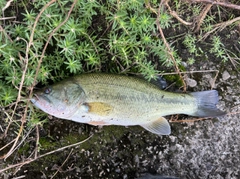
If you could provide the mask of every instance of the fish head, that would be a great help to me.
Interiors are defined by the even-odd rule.
[[[63,81],[63,82],[55,84],[56,85],[49,86],[37,91],[35,91],[33,97],[30,99],[34,106],[35,106],[45,112],[56,117],[61,118],[67,119],[71,117],[76,111],[84,102],[86,98],[85,92],[84,91],[79,84],[75,83],[72,81]]]

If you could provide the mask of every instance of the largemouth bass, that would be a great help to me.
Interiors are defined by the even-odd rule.
[[[170,126],[168,122],[163,116],[175,114],[185,114],[193,116],[208,117],[212,117],[224,115],[225,113],[217,109],[216,105],[218,102],[218,93],[214,90],[199,92],[195,92],[187,94],[167,92],[159,89],[159,87],[141,79],[133,77],[109,74],[84,74],[67,79],[38,91],[35,92],[31,102],[38,108],[39,108],[45,112],[58,118],[66,119],[82,123],[87,123],[93,125],[115,125],[128,126],[139,125],[151,132],[160,135],[169,135],[171,132]]]

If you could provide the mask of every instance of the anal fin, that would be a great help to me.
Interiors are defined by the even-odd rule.
[[[171,133],[171,129],[169,123],[164,117],[159,117],[161,118],[156,119],[158,120],[152,121],[143,125],[141,125],[142,127],[151,132],[155,134],[162,135],[169,135]]]

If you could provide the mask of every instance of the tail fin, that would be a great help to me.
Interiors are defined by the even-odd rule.
[[[198,105],[198,109],[193,115],[193,116],[206,117],[211,117],[222,116],[226,114],[226,113],[218,109],[217,108],[216,106],[218,102],[218,92],[215,90],[211,90],[207,91],[197,92],[189,93],[194,96],[197,101]]]

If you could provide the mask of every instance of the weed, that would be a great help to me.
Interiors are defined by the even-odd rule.
[[[225,63],[228,59],[224,46],[221,41],[219,36],[214,36],[212,40],[212,48],[210,49],[210,53],[214,53],[212,54],[216,55],[217,58],[221,58]]]
[[[197,40],[196,37],[193,36],[189,34],[187,34],[184,39],[183,43],[187,48],[189,52],[190,53],[197,56],[199,55],[198,52],[198,50],[196,44]]]

